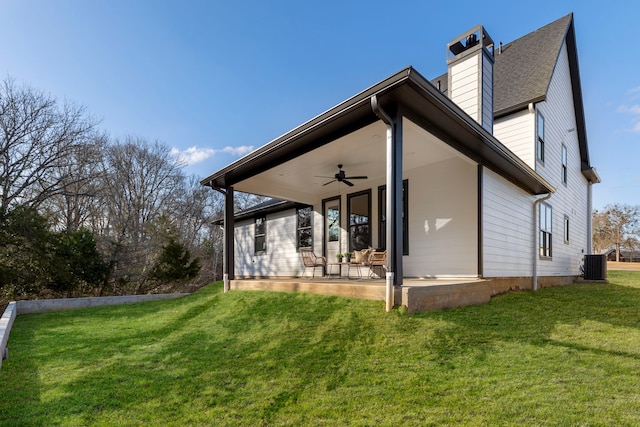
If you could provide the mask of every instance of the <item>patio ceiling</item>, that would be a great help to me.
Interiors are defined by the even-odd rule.
[[[240,182],[234,185],[235,190],[310,204],[320,198],[330,197],[348,188],[354,191],[384,182],[386,170],[386,128],[382,122],[375,122],[323,146]],[[407,170],[439,162],[454,157],[465,157],[423,129],[405,118],[403,128],[403,170]],[[342,183],[335,182],[325,186],[338,171],[337,164],[342,164],[347,176],[366,175],[369,179],[353,181],[355,186],[351,188]]]
[[[544,194],[555,191],[553,187],[412,68],[409,67],[362,92],[294,129],[201,181],[203,185],[219,188],[233,187],[238,190],[301,202],[317,200],[317,196],[326,193],[335,195],[337,191],[321,186],[326,180],[317,176],[333,176],[337,171],[337,164],[343,164],[347,175],[366,175],[373,181],[386,173],[386,134],[384,125],[375,115],[371,106],[372,96],[377,97],[379,105],[393,117],[403,117],[403,170],[440,161],[452,156],[459,156],[487,167],[509,180],[531,194]]]

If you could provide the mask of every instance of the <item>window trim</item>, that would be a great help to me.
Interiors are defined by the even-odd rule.
[[[408,198],[409,200],[409,190],[408,179],[404,179],[402,183],[403,193],[402,203],[403,241],[403,255],[409,255],[409,205]],[[379,247],[386,250],[386,217],[383,221],[383,205],[386,206],[386,184],[378,187],[378,239]]]
[[[256,216],[254,219],[254,255],[262,255],[267,253],[267,218],[265,214],[261,216]],[[264,227],[263,233],[258,234],[258,221],[260,220],[264,221],[262,223]],[[264,238],[264,243],[263,245],[264,249],[258,249],[258,240],[259,236]]]
[[[307,206],[305,207],[300,207],[296,208],[296,216],[297,220],[296,225],[296,250],[303,249],[312,249],[314,244],[313,221],[313,206]],[[301,246],[300,231],[304,229],[309,229],[311,238],[311,242],[310,246]],[[309,222],[308,226],[301,227],[300,222],[300,210],[310,210]]]
[[[539,204],[538,217],[538,227],[539,233],[538,250],[540,259],[552,259],[553,255],[553,210],[551,205],[543,202]],[[545,214],[543,219],[543,209]],[[544,219],[544,225],[542,224]],[[549,229],[546,229],[548,225]]]
[[[545,163],[545,121],[544,116],[538,110],[536,118],[536,157],[537,161],[543,164]],[[542,135],[540,135],[540,126],[542,126]]]
[[[332,202],[337,201],[338,207],[338,216],[337,220],[338,224],[338,239],[339,251],[341,250],[342,238],[342,208],[343,203],[342,201],[342,197],[339,195],[322,200],[322,217],[323,221],[322,228],[323,226],[322,237],[322,253],[327,257],[328,249],[327,244],[329,241],[329,228],[328,219],[326,215],[327,209],[327,205]]]
[[[565,144],[562,144],[561,151],[561,179],[563,184],[567,185],[568,179],[568,153],[567,148]]]
[[[565,245],[570,243],[570,220],[568,216],[564,215],[564,230],[563,236]]]
[[[367,224],[368,228],[368,238],[367,247],[371,247],[372,239],[371,233],[372,229],[372,212],[371,189],[368,189],[354,193],[352,193],[347,195],[347,216],[348,238],[348,249],[350,253],[357,249],[352,245],[352,235],[351,212],[351,199],[364,195],[367,195],[368,199],[367,201],[368,209],[368,220]]]

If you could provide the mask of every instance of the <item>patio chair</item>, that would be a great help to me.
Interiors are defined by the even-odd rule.
[[[372,252],[369,256],[368,267],[369,265],[369,277],[371,278],[375,275],[374,269],[379,268],[381,272],[386,271],[387,259],[387,254],[386,250],[382,252]],[[382,274],[378,275],[381,277]]]
[[[324,269],[327,265],[326,258],[323,256],[319,256],[315,255],[311,249],[300,249],[299,251],[302,258],[304,268],[303,273],[304,277],[307,268],[312,268],[312,278],[316,277],[315,276],[315,268],[319,267],[323,268],[323,276],[324,274]]]

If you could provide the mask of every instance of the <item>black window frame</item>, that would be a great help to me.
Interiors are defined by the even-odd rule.
[[[564,243],[569,244],[570,242],[570,220],[568,216],[564,214]]]
[[[353,193],[347,195],[347,208],[348,244],[349,252],[353,252],[355,250],[365,249],[371,246],[372,238],[371,234],[372,229],[371,224],[372,220],[371,215],[372,211],[371,206],[372,206],[371,199],[371,189],[367,189],[359,192]],[[352,224],[351,202],[354,198],[358,197],[366,195],[367,197],[368,220],[366,224],[361,223],[357,224]],[[362,247],[356,247],[353,243],[354,227],[361,227],[365,225],[368,229],[367,240]]]
[[[546,203],[540,203],[539,208],[539,216],[538,220],[539,224],[539,240],[538,244],[539,248],[539,255],[541,259],[552,259],[553,255],[553,211],[552,206]]]
[[[254,255],[262,255],[267,253],[267,219],[266,214],[262,216],[258,216],[254,218]],[[263,230],[258,231],[260,226],[263,226]],[[262,250],[257,248],[262,245]],[[259,244],[260,240],[262,240],[262,244]]]
[[[386,185],[382,185],[378,187],[378,237],[379,247],[382,249],[386,249],[386,220],[385,216],[386,204]],[[402,202],[403,242],[403,255],[409,255],[409,234],[408,230],[409,204],[408,200],[409,196],[408,179],[404,179],[402,184],[403,192]]]
[[[563,144],[561,148],[561,175],[562,183],[566,185],[568,181],[568,153],[566,145]]]
[[[543,115],[539,112],[537,113],[536,130],[536,139],[537,143],[536,148],[536,157],[538,161],[544,164],[545,160],[545,135],[544,137],[545,129],[545,120]]]
[[[313,228],[313,209],[310,205],[305,207],[300,207],[296,208],[296,216],[297,220],[296,227],[296,244],[297,249],[312,249],[314,241]],[[302,242],[301,233],[308,230],[309,234],[310,244],[308,245],[301,245]],[[308,225],[301,225],[301,211],[308,211],[309,215],[308,217],[309,221]]]

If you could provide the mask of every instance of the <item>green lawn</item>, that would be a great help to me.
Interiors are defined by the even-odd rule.
[[[0,424],[5,425],[240,425],[244,426],[283,425],[527,425],[640,425],[640,272],[609,272],[610,284],[575,285],[502,295],[485,305],[409,316],[401,309],[385,314],[384,303],[305,294],[256,292],[223,292],[217,283],[185,299],[45,314],[19,316],[9,341],[10,357],[0,369]]]

